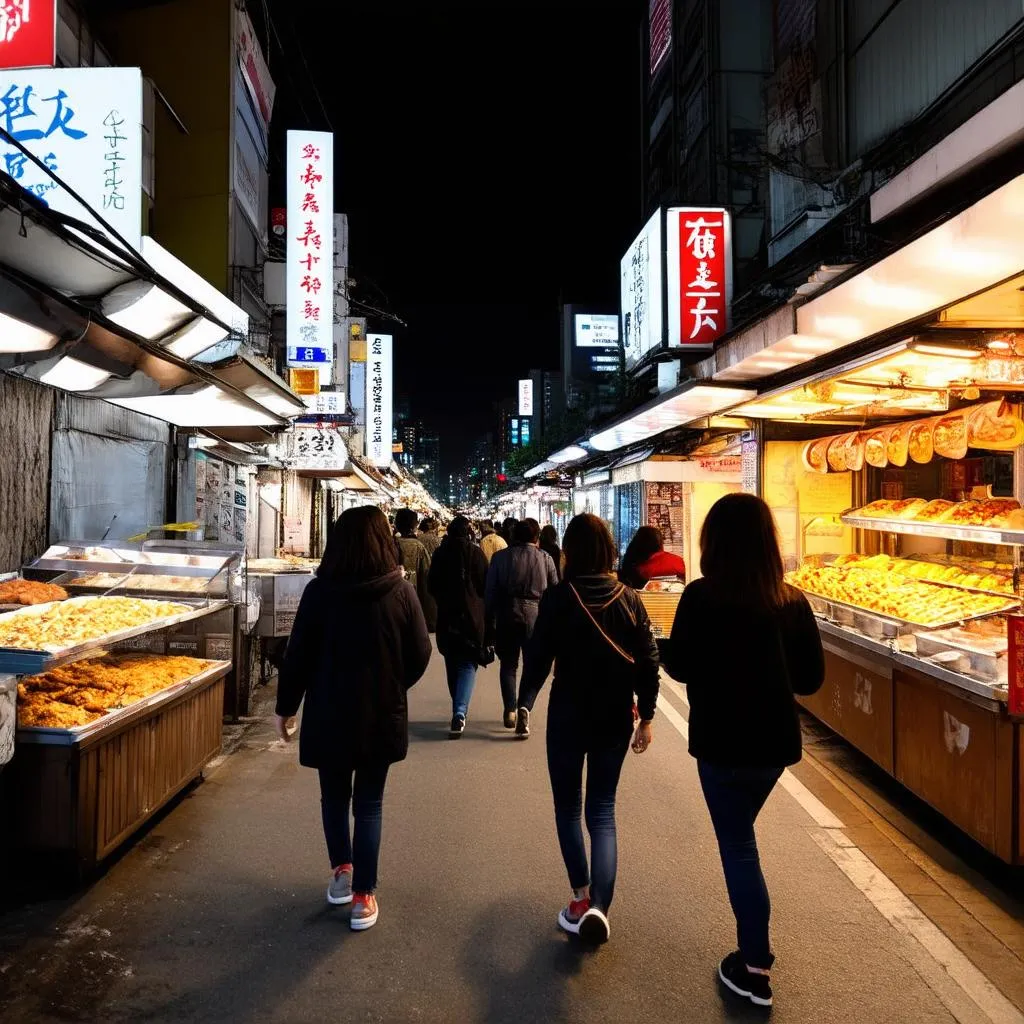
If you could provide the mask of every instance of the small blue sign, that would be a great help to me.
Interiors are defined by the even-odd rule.
[[[328,364],[332,362],[332,355],[327,348],[317,347],[287,347],[287,364],[292,367],[304,367]]]

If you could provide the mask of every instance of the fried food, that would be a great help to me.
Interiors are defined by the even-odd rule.
[[[912,578],[1014,597],[1012,565],[999,568],[980,566],[966,561],[958,563],[940,559],[901,559],[882,554],[870,556],[856,554],[842,556],[836,560],[835,565],[852,566],[895,573]]]
[[[120,589],[141,592],[175,592],[205,595],[209,582],[208,578],[151,574],[120,575],[116,573],[96,573],[83,576],[73,580],[72,586],[100,590]]]
[[[189,606],[167,602],[119,597],[96,597],[70,600],[48,606],[38,611],[14,612],[0,620],[0,647],[54,652],[82,643],[99,639],[123,630],[145,625],[160,619],[183,614],[191,610]]]
[[[16,579],[0,583],[0,605],[17,605],[30,606],[53,602],[66,600],[69,595],[63,588],[52,584],[21,579]]]
[[[195,676],[212,666],[212,662],[193,658],[144,654],[108,654],[54,669],[42,674],[22,679],[18,688],[18,722],[20,726],[35,726],[51,728],[75,728],[96,720],[109,710],[125,707]]]

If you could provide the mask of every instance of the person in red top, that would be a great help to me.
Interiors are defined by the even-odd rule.
[[[626,551],[619,574],[620,581],[635,589],[641,589],[653,578],[676,577],[685,582],[686,574],[684,561],[680,556],[664,550],[664,539],[660,530],[652,526],[644,526],[639,528]]]

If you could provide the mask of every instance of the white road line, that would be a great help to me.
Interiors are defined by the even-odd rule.
[[[949,939],[845,834],[843,822],[813,794],[787,768],[780,781],[781,785],[809,816],[816,826],[808,831],[815,842],[852,883],[897,931],[915,941],[928,956],[915,965],[926,982],[958,1022],[969,1024],[978,1020],[977,1011],[993,1024],[1024,1024],[1024,1016]],[[658,699],[659,710],[686,741],[689,737],[688,721],[662,693]],[[689,708],[683,688],[663,676],[661,681]],[[968,996],[969,1004],[960,994]]]

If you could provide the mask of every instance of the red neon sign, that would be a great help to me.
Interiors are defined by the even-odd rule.
[[[57,0],[0,0],[0,68],[53,67],[56,62],[56,18]]]
[[[731,297],[731,276],[730,225],[728,211],[718,208],[671,208],[668,214],[669,346],[709,348],[728,331],[729,302]]]

